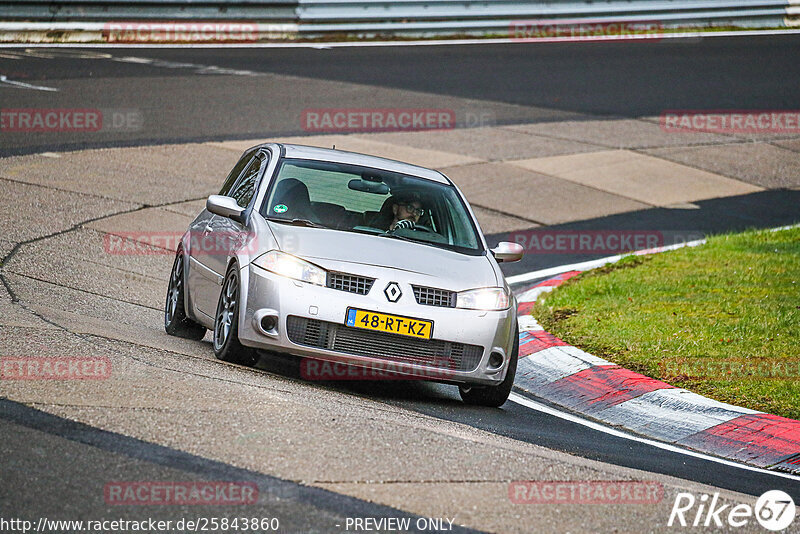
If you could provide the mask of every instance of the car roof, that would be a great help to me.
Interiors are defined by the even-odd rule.
[[[380,169],[414,176],[445,184],[451,184],[448,178],[438,171],[431,169],[385,158],[341,150],[315,147],[293,144],[275,143],[284,148],[286,158],[306,159],[349,164]]]

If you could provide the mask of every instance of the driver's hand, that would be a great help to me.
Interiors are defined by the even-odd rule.
[[[412,220],[405,219],[399,221],[395,224],[393,228],[394,230],[403,229],[414,229],[416,225]]]

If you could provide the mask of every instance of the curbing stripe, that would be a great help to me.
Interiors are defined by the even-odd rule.
[[[560,409],[538,402],[527,396],[512,391],[509,397],[510,401],[533,410],[609,435],[633,441],[646,444],[657,449],[673,452],[719,464],[738,468],[743,470],[762,473],[789,480],[800,481],[800,476],[793,474],[796,467],[795,460],[800,461],[800,455],[794,458],[790,458],[783,472],[773,470],[769,470],[716,456],[706,453],[695,451],[679,445],[675,445],[658,440],[651,439],[628,432],[623,429],[618,429],[572,413],[568,411]]]
[[[520,335],[520,348],[519,357],[523,358],[545,349],[556,346],[567,346],[568,344],[544,330],[533,332],[522,332]]]
[[[520,354],[515,386],[553,403],[612,425],[618,425],[643,435],[706,453],[763,468],[772,467],[780,471],[800,472],[800,422],[716,401],[626,369],[569,345],[544,330],[530,314],[536,299],[583,271],[618,261],[621,255],[511,277],[515,284],[551,276],[518,294],[518,309],[520,333]],[[693,242],[633,252],[637,255],[651,254],[688,246],[700,246],[706,240],[698,240]],[[791,225],[772,230],[777,231],[798,226]]]
[[[538,285],[541,287],[549,287],[551,286],[556,287],[561,284],[565,281],[581,273],[583,271],[573,270],[559,274],[551,279],[543,281]]]
[[[785,462],[800,451],[800,422],[771,414],[747,414],[682,439],[680,444],[696,449],[712,450],[725,457],[764,467]]]
[[[535,303],[536,302],[525,302],[527,303],[520,304],[518,307],[517,311],[518,315],[529,315]]]
[[[784,459],[770,468],[777,471],[781,471],[796,474],[800,474],[800,453],[792,455]]]
[[[520,330],[520,334],[527,332],[532,332],[543,331],[543,329],[534,318],[530,315],[523,315],[518,317],[518,326]]]
[[[518,360],[518,376],[522,370],[521,376],[525,381],[515,379],[515,384],[527,391],[534,392],[540,387],[596,365],[613,365],[612,363],[585,352],[578,348],[567,345],[550,347]]]
[[[594,366],[544,386],[541,391],[543,395],[573,410],[593,414],[656,390],[675,388],[666,383],[614,365],[615,366]]]
[[[527,290],[518,297],[519,302],[520,300],[520,305],[528,304],[533,305],[540,295],[552,291],[557,285],[541,286],[537,285]]]
[[[610,424],[623,426],[639,433],[674,443],[689,436],[734,419],[746,413],[758,413],[753,411],[717,402],[684,389],[664,389],[650,392],[595,414],[593,416]]]
[[[518,314],[522,313],[520,309],[526,309],[531,310],[536,300],[541,294],[549,292],[560,285],[567,280],[581,273],[583,271],[576,271],[572,270],[558,275],[543,281],[524,291],[518,297],[519,304],[518,307]],[[524,306],[528,308],[521,308]]]

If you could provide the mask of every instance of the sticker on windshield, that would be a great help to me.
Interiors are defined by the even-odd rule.
[[[282,204],[278,204],[273,207],[273,211],[276,213],[283,213],[287,211],[288,209],[287,205]]]

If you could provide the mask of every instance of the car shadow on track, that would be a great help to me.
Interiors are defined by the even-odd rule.
[[[304,376],[301,368],[303,359],[289,354],[267,351],[259,351],[261,358],[254,368],[308,384],[313,384],[324,388],[385,401],[395,401],[417,403],[433,403],[441,405],[462,405],[456,386],[436,383],[418,379],[409,379],[353,380],[355,379],[327,380],[310,379]]]
[[[637,235],[656,238],[653,246],[667,245],[702,238],[707,235],[777,227],[800,222],[800,190],[788,189],[775,189],[760,192],[692,202],[689,210],[686,206],[672,208],[658,207],[508,233],[486,235],[488,245],[493,246],[500,241],[520,242],[527,249],[521,262],[501,264],[505,276],[517,275],[541,269],[587,261],[617,254],[621,250],[576,250],[566,246],[545,247],[543,237],[561,234],[589,237],[593,244],[596,237],[610,234],[624,235]],[[533,247],[531,237],[535,233],[541,248]],[[536,214],[531,212],[531,217],[535,220]]]

